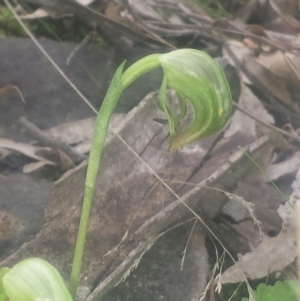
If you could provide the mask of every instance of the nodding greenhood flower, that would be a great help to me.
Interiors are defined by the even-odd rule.
[[[186,144],[215,133],[225,125],[231,114],[232,100],[229,86],[223,71],[219,64],[207,54],[201,51],[190,49],[182,49],[163,54],[154,54],[142,59],[127,69],[123,75],[123,87],[127,86],[141,74],[161,66],[164,74],[162,83],[158,97],[158,105],[165,113],[168,121],[170,130],[169,149],[172,151]],[[167,88],[173,89],[177,94],[180,106],[181,112],[176,118],[171,110],[167,100],[166,94]],[[184,130],[179,130],[178,123],[186,116],[186,102],[189,102],[194,112],[194,117],[188,126]]]
[[[114,75],[97,116],[95,124],[85,183],[85,187],[83,204],[70,279],[70,292],[74,297],[79,281],[83,254],[83,250],[91,207],[100,160],[111,116],[117,104],[123,90],[143,74],[162,66],[164,77],[158,95],[158,105],[164,112],[167,118],[170,130],[169,148],[170,152],[197,139],[211,135],[221,129],[227,121],[231,113],[232,100],[228,84],[221,67],[210,56],[203,52],[191,49],[182,49],[163,54],[153,54],[139,60],[123,72],[124,63],[119,66]],[[167,88],[174,89],[178,96],[181,111],[179,116],[175,116],[170,107],[166,96]],[[187,115],[186,102],[189,102],[194,112],[193,120],[183,130],[179,129],[179,123]]]
[[[28,258],[18,263],[6,273],[2,279],[3,287],[7,296],[10,301],[72,301],[71,295],[69,293],[59,272],[50,264],[46,261],[38,258]]]

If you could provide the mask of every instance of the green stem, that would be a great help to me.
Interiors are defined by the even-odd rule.
[[[123,90],[127,87],[143,74],[144,74],[153,70],[159,67],[160,67],[160,63],[159,59],[158,59],[161,54],[153,54],[139,60],[129,67],[123,74],[122,78]]]
[[[90,213],[101,156],[111,116],[116,106],[122,91],[143,74],[161,66],[164,74],[163,82],[160,89],[158,102],[159,106],[167,116],[170,129],[170,136],[169,143],[171,151],[202,137],[206,137],[221,129],[225,124],[230,116],[232,103],[230,90],[222,69],[210,56],[203,52],[192,49],[184,49],[165,54],[153,54],[141,59],[130,67],[122,74],[124,62],[116,71],[96,119],[91,149],[86,176],[82,209],[70,280],[70,293],[74,299],[79,281],[85,242]],[[166,94],[167,87],[175,90],[179,97],[181,112],[179,119],[175,119],[168,105]],[[186,111],[185,102],[190,102],[194,112],[194,118],[184,130],[178,131],[175,124],[185,116]]]
[[[117,70],[113,78],[104,100],[97,116],[95,123],[91,149],[89,157],[85,183],[85,187],[81,215],[73,261],[70,279],[69,288],[72,298],[75,300],[76,293],[80,277],[80,273],[84,248],[86,235],[89,219],[92,202],[94,194],[96,180],[101,156],[111,116],[116,106],[123,89],[122,82],[122,74],[124,62]]]
[[[70,277],[69,288],[71,296],[75,300],[76,293],[79,281],[85,242],[91,207],[95,189],[95,185],[100,162],[101,156],[105,141],[106,135],[108,129],[111,116],[117,104],[122,91],[141,75],[154,69],[160,66],[157,53],[153,55],[150,55],[140,60],[127,69],[122,76],[123,69],[125,62],[118,68],[112,80],[104,100],[97,116],[95,123],[91,149],[89,157],[85,183],[85,187],[81,214],[74,255],[71,273]]]

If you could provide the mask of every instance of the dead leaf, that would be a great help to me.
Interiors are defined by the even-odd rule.
[[[295,118],[299,121],[298,116],[296,117],[297,113],[300,114],[300,106],[296,102],[296,98],[298,86],[292,84],[292,82],[287,78],[278,76],[275,73],[261,65],[254,57],[248,57],[244,59],[244,65],[248,72],[259,81],[262,86],[273,95],[278,99],[282,101],[287,107],[289,114],[291,114],[290,111],[295,113],[295,117],[292,114],[293,120]],[[292,70],[290,70],[291,76],[294,76]],[[282,107],[278,109],[282,112]]]
[[[7,149],[16,151],[23,154],[24,155],[39,161],[52,165],[56,165],[57,164],[44,158],[38,155],[37,156],[37,152],[43,149],[44,148],[42,148],[27,144],[13,141],[13,140],[2,138],[0,138],[0,147]]]
[[[45,131],[46,133],[59,141],[62,141],[67,144],[72,145],[77,152],[82,154],[86,153],[90,151],[91,141],[93,133],[94,127],[95,117],[90,117],[84,119],[62,124],[49,129]],[[126,113],[114,113],[111,119],[110,126],[116,130],[123,125],[126,121],[128,117]],[[114,135],[110,128],[107,135],[107,141],[109,141]]]
[[[227,42],[231,50],[240,62],[246,57],[251,56],[253,55],[253,51],[247,47],[246,46],[244,43],[237,41],[236,41],[232,40],[234,41],[229,41]],[[230,63],[231,65],[235,66],[235,64],[231,57],[226,51],[227,50],[223,50],[223,57],[227,59]],[[245,84],[249,84],[251,83],[249,79],[241,72],[240,75]]]
[[[222,275],[221,280],[222,284],[231,283],[243,282],[244,280],[242,273],[249,279],[253,280],[262,278],[267,276],[273,272],[279,272],[294,261],[296,257],[296,244],[295,221],[295,211],[290,204],[295,205],[299,201],[300,191],[300,171],[299,169],[297,175],[292,185],[293,191],[289,199],[290,205],[288,202],[278,208],[278,213],[282,219],[283,223],[282,229],[278,236],[274,237],[270,237],[264,236],[263,242],[256,247],[253,251],[246,254],[241,257],[236,264],[226,270]]]
[[[277,8],[277,12],[280,13],[280,12],[282,13],[289,14],[293,16],[297,16],[297,15],[299,11],[299,4],[297,0],[276,0]],[[271,4],[273,2],[272,0]]]
[[[239,233],[243,235],[247,240],[253,250],[261,241],[263,237],[263,233],[268,236],[273,237],[279,234],[282,228],[282,221],[277,211],[282,201],[280,194],[268,183],[263,183],[259,180],[255,179],[255,180],[242,182],[238,182],[235,190],[234,191],[234,197],[223,206],[223,213],[234,221],[234,223],[230,223],[233,228]]]
[[[38,9],[33,12],[33,13],[20,16],[21,19],[26,20],[38,19],[46,17],[50,16],[49,15],[49,14],[46,10],[42,8],[38,8]]]
[[[84,6],[88,6],[90,4],[94,2],[94,0],[74,0]]]
[[[75,165],[74,163],[66,153],[59,149],[57,149],[58,155],[59,155],[60,163],[60,164],[62,171],[66,171],[70,169],[75,167]]]
[[[47,165],[43,162],[39,161],[40,162],[35,162],[29,163],[24,165],[22,169],[23,173],[30,174],[37,173],[35,172],[39,172]]]
[[[83,141],[87,140],[91,140],[93,132],[94,123],[95,121],[95,117],[90,117],[84,119],[71,122],[62,124],[51,128],[45,131],[47,134],[60,141],[64,141],[64,143],[71,145],[75,145],[82,142]]]
[[[268,176],[271,180],[277,180],[281,177],[292,174],[296,173],[300,168],[300,152],[298,151],[290,157],[283,161],[275,164],[273,164],[267,167],[266,172]]]
[[[270,54],[266,54],[264,53],[260,54],[257,60],[260,64],[273,73],[279,77],[283,79],[282,80],[291,82],[297,85],[299,85],[299,81],[292,71],[287,62],[286,59],[287,55],[291,59],[296,66],[300,66],[300,60],[299,56],[297,56],[291,53],[284,53],[281,51],[277,51],[275,52]]]
[[[141,0],[128,0],[128,2],[134,12],[138,15],[144,18],[150,19],[158,21],[162,21],[163,20],[161,16],[155,11],[147,1]]]
[[[296,20],[297,19],[293,17],[297,15],[297,12],[299,8],[299,4],[295,1],[292,0],[284,1],[284,3],[281,1],[268,0],[272,8],[278,15],[282,20],[283,22],[297,30],[299,30],[300,28],[300,22]],[[277,4],[281,3],[281,5]],[[288,13],[285,12],[287,11]]]
[[[116,21],[120,20],[120,17],[118,9],[119,9],[119,6],[112,2],[109,2],[106,8],[105,12],[105,16],[113,20],[117,20]]]
[[[246,85],[243,85],[239,101],[239,105],[248,112],[263,121],[269,124],[274,124],[274,119],[266,110],[258,99]],[[230,137],[239,132],[251,135],[254,137],[257,136],[255,124],[257,123],[255,121],[238,110],[236,110],[233,115],[231,123],[229,127],[226,131],[224,135],[226,137]]]

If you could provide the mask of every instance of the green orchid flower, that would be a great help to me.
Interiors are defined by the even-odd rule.
[[[158,96],[158,105],[164,112],[168,121],[170,131],[169,150],[172,151],[198,139],[211,135],[220,130],[227,122],[230,116],[232,107],[232,100],[229,86],[223,71],[219,64],[207,54],[204,52],[192,49],[182,49],[163,54],[154,54],[140,60],[126,70],[123,75],[123,87],[126,87],[143,73],[150,71],[160,66],[163,70],[164,75],[161,87]],[[178,97],[181,113],[176,118],[171,110],[166,97],[167,88],[173,89],[176,93]],[[194,117],[191,122],[185,129],[179,130],[178,125],[186,115],[186,102],[189,102],[194,112]]]
[[[161,67],[164,73],[163,80],[158,95],[158,106],[165,114],[170,128],[169,150],[173,151],[184,145],[200,138],[209,136],[222,128],[228,120],[231,113],[232,101],[229,87],[222,69],[217,62],[204,52],[192,49],[183,49],[164,54],[153,54],[139,60],[123,72],[124,63],[117,69],[111,82],[96,119],[94,131],[86,176],[84,196],[81,215],[70,280],[70,293],[74,298],[78,285],[86,235],[91,207],[100,160],[111,116],[116,106],[122,91],[143,74],[157,68]],[[175,116],[168,103],[166,95],[167,88],[173,89],[177,94],[181,111],[179,116]],[[186,102],[190,103],[194,113],[193,119],[187,127],[181,130],[179,124],[187,114]]]
[[[189,49],[174,51],[160,56],[159,59],[164,72],[164,79],[159,94],[159,106],[163,108],[169,122],[170,130],[170,152],[186,144],[194,141],[200,138],[206,137],[220,130],[226,123],[231,113],[232,102],[230,90],[225,76],[222,69],[217,62],[205,53],[197,50]],[[171,111],[168,106],[166,98],[166,87],[173,89],[177,94],[180,103],[181,113],[178,119],[175,119]],[[186,107],[185,100],[190,103],[194,112],[194,117],[190,124],[183,130],[179,131],[176,124],[183,119],[186,113]]]
[[[51,264],[44,260],[37,258],[29,258],[17,263],[13,268],[5,270],[5,274],[2,279],[2,287],[6,296],[7,296],[10,301],[72,301],[72,298],[65,285],[62,278],[59,273]]]

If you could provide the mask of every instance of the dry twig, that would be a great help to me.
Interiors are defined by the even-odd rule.
[[[35,125],[27,120],[23,117],[19,118],[19,122],[32,138],[38,141],[41,145],[50,147],[55,149],[58,148],[64,151],[72,160],[75,164],[78,164],[87,158],[85,156],[78,153],[68,145],[63,142],[59,141],[56,140],[43,132]]]

